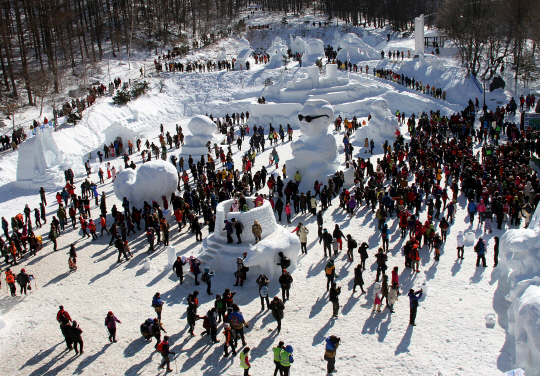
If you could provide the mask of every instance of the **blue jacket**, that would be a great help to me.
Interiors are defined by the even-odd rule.
[[[415,306],[415,305],[418,306],[419,305],[418,302],[420,298],[421,298],[423,294],[422,291],[418,291],[416,292],[409,292],[408,294],[410,301],[410,306],[411,308]]]
[[[152,306],[162,306],[163,304],[163,302],[161,298],[159,297],[155,297],[154,295],[152,302]]]
[[[388,194],[384,196],[382,200],[383,204],[387,207],[391,207],[394,201]]]
[[[202,274],[207,274],[208,278],[209,281],[215,274],[213,273],[215,272],[210,273],[209,271],[209,267],[205,267],[204,269],[204,273]]]
[[[479,256],[485,255],[486,252],[485,245],[484,243],[479,241],[477,244],[477,247],[475,247],[475,250]]]
[[[336,347],[336,344],[330,340],[330,337],[327,337],[326,340],[326,350],[330,351],[334,351]]]
[[[477,209],[477,207],[475,203],[474,202],[470,202],[468,205],[468,212],[471,213],[476,213]]]

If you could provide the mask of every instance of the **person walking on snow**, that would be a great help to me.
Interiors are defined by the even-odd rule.
[[[249,356],[248,356],[250,349],[249,347],[245,347],[240,354],[240,367],[245,370],[244,371],[243,376],[250,376],[249,371],[251,367],[250,363],[249,362]]]
[[[487,267],[485,256],[486,252],[486,242],[482,239],[484,238],[479,238],[478,242],[477,243],[474,248],[474,250],[477,254],[477,258],[476,267],[480,267],[480,261],[482,261],[482,263],[483,267]]]
[[[293,354],[292,356],[293,351],[293,347],[291,345],[287,345],[284,349],[281,350],[280,355],[280,361],[281,369],[283,373],[283,376],[288,376],[290,375],[290,371],[291,365],[294,361]]]
[[[159,367],[161,369],[163,369],[165,365],[167,366],[166,371],[167,372],[173,372],[173,371],[170,367],[170,363],[169,354],[175,355],[176,353],[170,351],[170,346],[168,340],[169,340],[169,336],[164,336],[162,342],[160,342],[157,348],[158,350],[161,354],[163,358],[163,360]]]
[[[417,309],[419,305],[419,300],[422,296],[423,292],[422,289],[416,292],[415,293],[413,289],[410,289],[408,294],[410,301],[410,320],[409,324],[412,326],[416,326],[415,322],[417,311]]]
[[[107,327],[109,334],[109,339],[110,343],[117,342],[116,337],[116,322],[121,323],[114,315],[112,311],[109,311],[105,319],[105,326]]]

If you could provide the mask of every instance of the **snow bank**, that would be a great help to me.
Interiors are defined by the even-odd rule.
[[[300,191],[306,192],[313,187],[312,185],[315,180],[323,181],[326,176],[335,172],[339,168],[337,145],[335,137],[328,133],[328,127],[334,118],[334,111],[331,105],[327,101],[319,99],[309,99],[305,104],[300,114],[305,117],[299,121],[301,136],[299,140],[292,142],[291,146],[293,158],[286,162],[287,169],[292,177],[297,171],[300,173],[302,180],[299,187]],[[318,117],[310,122],[306,120],[305,116]]]
[[[161,160],[155,160],[143,164],[135,170],[129,168],[120,172],[113,183],[115,195],[121,202],[124,196],[129,200],[132,206],[141,207],[144,201],[150,203],[154,200],[161,200],[162,196],[170,197],[171,194],[176,191],[178,184],[178,173],[172,164]]]
[[[517,284],[511,291],[507,298],[512,303],[508,309],[508,333],[515,337],[516,355],[516,364],[525,369],[528,376],[536,376],[540,375],[540,276],[535,278],[523,281]]]
[[[379,97],[370,104],[372,118],[367,125],[360,128],[356,131],[356,135],[355,137],[357,142],[364,142],[364,138],[373,139],[376,143],[391,139],[396,137],[396,132],[399,128],[399,126],[395,116],[390,112],[388,101]]]

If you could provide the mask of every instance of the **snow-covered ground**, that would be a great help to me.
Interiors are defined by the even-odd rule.
[[[293,373],[325,374],[326,364],[323,359],[325,336],[333,334],[342,338],[336,366],[340,374],[421,375],[496,375],[511,369],[514,357],[511,341],[506,339],[504,318],[493,328],[486,327],[485,315],[494,312],[504,316],[509,305],[504,298],[508,288],[497,284],[493,268],[476,268],[472,246],[465,249],[465,262],[456,261],[456,236],[459,231],[473,230],[478,238],[483,231],[466,221],[465,198],[460,197],[456,222],[451,226],[440,262],[435,263],[425,247],[421,251],[421,273],[414,274],[404,268],[397,218],[390,219],[390,238],[389,267],[400,266],[401,292],[428,284],[428,294],[420,303],[416,327],[408,326],[408,297],[400,296],[393,313],[371,313],[373,286],[376,268],[374,254],[380,243],[373,212],[362,206],[351,220],[337,206],[338,200],[324,213],[325,226],[331,229],[339,222],[344,233],[370,245],[368,264],[364,277],[367,295],[352,294],[355,263],[347,263],[343,250],[336,261],[337,283],[342,286],[340,317],[334,320],[325,287],[323,248],[318,244],[316,222],[312,216],[295,214],[292,224],[281,223],[292,231],[299,220],[308,226],[308,254],[299,259],[281,333],[276,336],[274,321],[269,311],[260,312],[256,275],[250,275],[235,297],[250,325],[245,336],[252,350],[252,375],[267,375],[273,372],[271,348],[281,339],[294,347]],[[37,287],[29,296],[12,298],[6,293],[0,300],[1,315],[7,326],[0,330],[0,373],[28,375],[61,374],[115,375],[156,374],[161,357],[140,335],[139,326],[146,318],[156,316],[150,302],[158,290],[166,303],[162,321],[170,337],[172,351],[179,353],[176,363],[179,372],[191,375],[241,375],[238,359],[222,358],[223,346],[212,345],[207,337],[188,337],[185,299],[195,288],[192,278],[180,286],[167,262],[165,247],[148,256],[146,239],[141,232],[129,239],[134,258],[121,264],[116,263],[116,249],[108,246],[109,236],[94,242],[81,239],[79,230],[68,229],[58,240],[59,250],[54,253],[47,239],[43,251],[14,268],[17,273],[23,267],[36,277]],[[141,121],[148,123],[150,140],[156,143],[160,123],[173,134],[176,123],[186,128],[191,115],[206,114],[217,116],[250,110],[250,103],[262,94],[267,77],[276,82],[301,76],[307,72],[293,61],[286,69],[268,69],[252,61],[250,71],[162,74],[149,77],[151,93],[123,107],[114,106],[110,97],[99,98],[96,104],[85,111],[83,120],[74,127],[67,127],[54,134],[55,140],[79,177],[75,182],[80,185],[87,155],[103,148],[103,131],[112,121],[132,116],[131,108],[137,110]],[[480,93],[452,57],[456,51],[445,49],[435,63],[406,61],[400,66],[406,74],[446,90],[448,101],[442,101],[370,75],[339,72],[339,78],[349,77],[350,82],[376,86],[380,97],[387,100],[393,113],[397,110],[407,113],[434,110],[447,114],[461,110],[469,98],[480,97]],[[304,35],[320,38],[327,44],[331,43],[336,27],[318,28],[302,23],[314,17],[289,18],[289,27],[281,28],[274,15],[259,14],[247,21],[249,25],[272,23],[273,30],[245,33],[254,49],[267,47],[277,34],[289,43],[289,36]],[[13,187],[18,154],[11,152],[2,154],[0,162],[0,214],[8,219],[21,211],[27,202],[32,209],[39,204],[39,193]],[[64,351],[63,339],[55,319],[59,304],[63,305],[84,331],[85,354],[78,357]],[[385,40],[387,30],[365,30],[362,40],[377,50],[413,49],[413,38]],[[224,45],[230,58],[240,51],[238,39],[230,38],[183,60],[215,58]],[[185,230],[178,234],[174,225],[170,240],[180,255],[191,255],[201,247]],[[141,65],[149,66],[151,60],[136,60],[128,73],[125,62],[111,62],[111,77],[135,78]],[[109,344],[103,321],[109,309],[119,318],[118,343]],[[234,276],[217,272],[212,291],[221,294],[235,282]],[[70,243],[76,243],[78,272],[68,274],[67,256]],[[198,315],[204,315],[213,305],[213,297],[207,296],[202,285]],[[513,94],[501,91],[486,96],[491,109]],[[98,188],[107,194],[108,209],[119,202],[114,196],[111,180]],[[55,192],[48,192],[48,221],[56,214]],[[488,240],[488,259],[493,253],[493,236],[501,237],[504,231],[495,230],[483,238]],[[281,161],[291,158],[290,142],[277,147]],[[269,148],[256,158],[255,171],[267,164]],[[396,63],[367,60],[369,67],[397,67]],[[277,279],[270,282],[270,296],[280,295]],[[155,268],[146,272],[142,270],[142,263],[149,256]],[[383,152],[379,143],[372,158],[374,163]],[[234,152],[236,166],[247,148],[244,143],[244,151]],[[360,144],[356,145],[355,156],[367,156]],[[339,27],[341,35],[356,29]],[[92,205],[92,216],[97,217],[100,209]],[[45,238],[47,225],[36,232]],[[123,164],[119,158],[111,162],[117,167]],[[200,320],[195,333],[203,331]],[[135,162],[140,165],[141,157],[134,155]],[[343,135],[335,134],[339,145]],[[98,181],[97,175],[92,173],[91,180]],[[424,210],[420,221],[427,219]]]

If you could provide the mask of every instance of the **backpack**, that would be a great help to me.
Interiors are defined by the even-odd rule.
[[[207,282],[208,280],[208,276],[205,272],[201,277],[201,281],[203,282]]]
[[[160,342],[157,347],[157,351],[161,353],[163,352],[163,342]]]
[[[231,315],[230,322],[230,323],[232,327],[236,327],[240,326],[240,322],[238,316],[236,315]]]
[[[351,246],[352,244],[352,248],[356,248],[358,245],[356,241],[356,240],[353,239],[351,243],[352,243]]]
[[[281,265],[282,269],[286,269],[291,265],[291,261],[290,260],[288,257],[283,257],[281,261]]]
[[[66,314],[65,313],[64,311],[60,316],[59,319],[62,325],[67,325],[69,322],[69,320]]]

